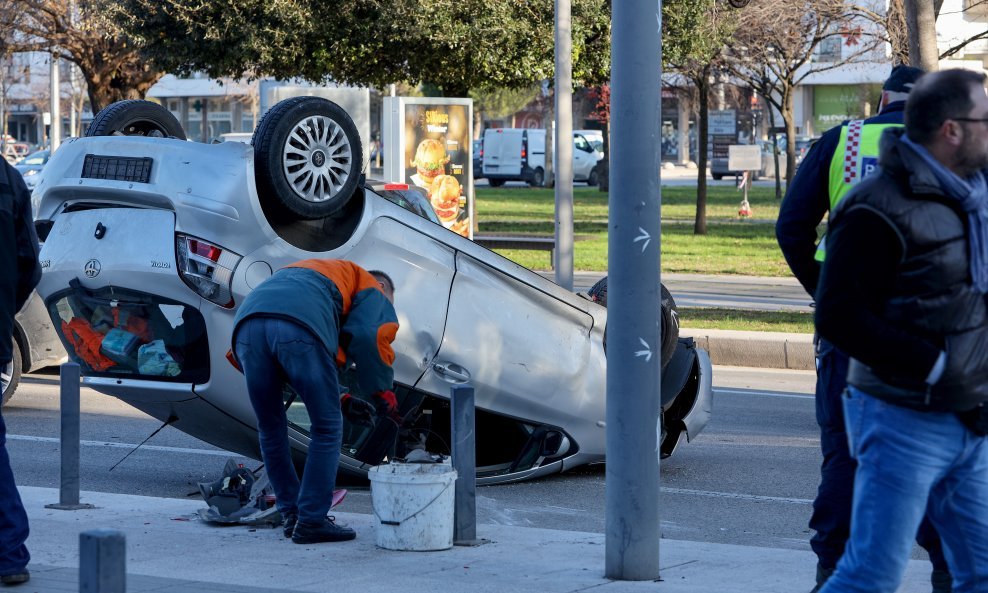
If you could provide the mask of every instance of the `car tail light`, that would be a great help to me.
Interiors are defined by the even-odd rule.
[[[521,158],[524,159],[526,158],[527,154],[525,147],[523,147],[521,151]]]
[[[403,191],[409,189],[409,185],[401,183],[386,183],[383,188],[384,191]]]
[[[202,297],[225,308],[232,308],[234,304],[231,288],[233,273],[242,256],[231,251],[194,237],[177,234],[176,239],[177,260],[179,273],[184,282]]]

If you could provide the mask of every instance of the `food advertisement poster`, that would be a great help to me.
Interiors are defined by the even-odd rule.
[[[427,194],[432,207],[443,226],[465,237],[472,238],[473,198],[472,146],[472,99],[384,97],[384,145],[386,181],[399,181],[422,188]]]

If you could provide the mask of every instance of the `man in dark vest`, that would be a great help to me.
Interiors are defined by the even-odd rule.
[[[854,592],[891,593],[898,588],[911,551],[913,539],[925,513],[940,533],[955,592],[988,592],[988,411],[988,304],[988,105],[984,74],[965,70],[949,70],[925,75],[916,84],[905,105],[905,129],[888,129],[880,137],[879,171],[851,189],[833,212],[828,231],[827,250],[817,294],[817,333],[851,356],[843,404],[850,454],[857,460],[850,539],[833,575],[821,589],[822,593]]]

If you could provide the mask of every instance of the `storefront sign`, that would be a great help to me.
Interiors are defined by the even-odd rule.
[[[385,181],[403,182],[423,188],[428,193],[430,201],[440,220],[444,226],[466,237],[472,237],[473,199],[473,179],[471,143],[472,99],[384,97],[383,141]]]

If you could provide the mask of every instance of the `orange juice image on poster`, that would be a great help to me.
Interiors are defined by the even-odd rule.
[[[406,181],[425,190],[440,221],[444,226],[465,237],[469,237],[470,225],[469,209],[466,201],[470,158],[470,122],[468,118],[468,107],[464,105],[420,105],[410,104],[405,106],[405,137],[404,156]]]

